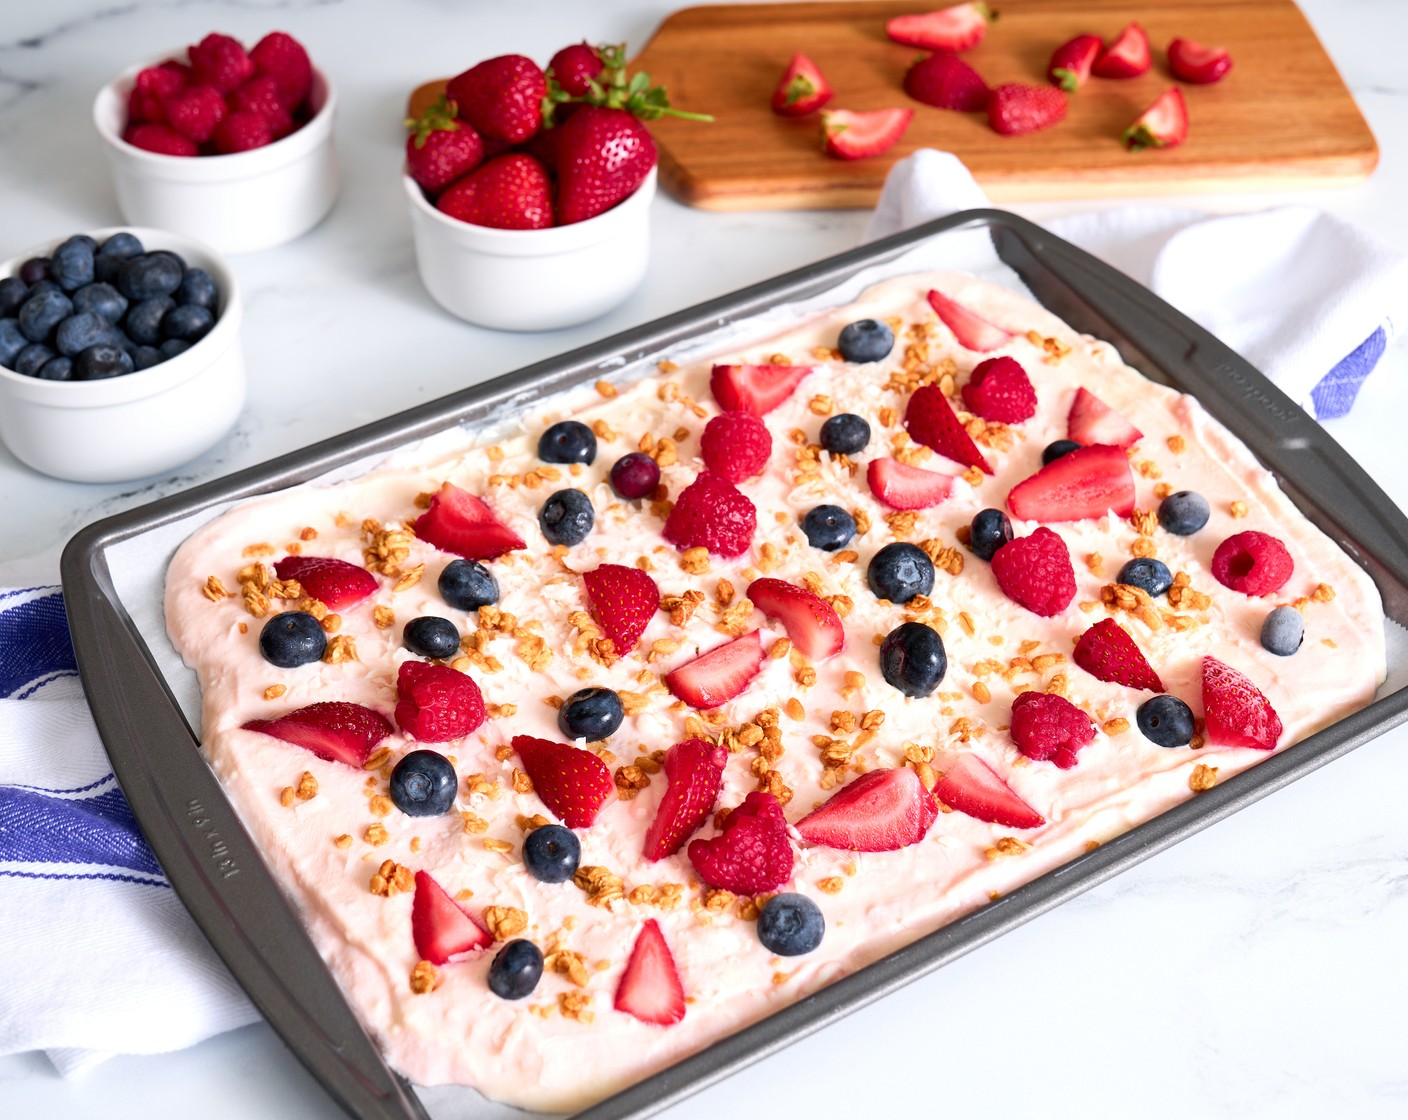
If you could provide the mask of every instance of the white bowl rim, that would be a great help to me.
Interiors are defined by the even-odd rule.
[[[188,252],[206,258],[213,267],[207,269],[221,289],[222,308],[209,333],[179,355],[153,366],[115,377],[89,381],[49,381],[23,375],[0,365],[0,391],[53,407],[95,408],[139,400],[162,392],[204,371],[220,356],[208,342],[223,342],[220,353],[229,347],[228,335],[237,332],[242,313],[239,289],[234,273],[219,252],[195,239],[156,228],[120,225],[82,231],[100,242],[119,232],[130,232],[139,238],[147,252],[149,239],[177,245],[171,250],[187,258]],[[35,256],[46,256],[70,236],[48,239],[0,263],[0,279],[17,273],[21,264]]]

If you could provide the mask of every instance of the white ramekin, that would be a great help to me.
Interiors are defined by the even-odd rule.
[[[323,220],[338,194],[339,176],[333,138],[336,97],[333,86],[315,66],[310,100],[313,116],[297,131],[262,148],[230,155],[177,157],[140,150],[122,139],[129,95],[137,73],[166,59],[170,54],[131,67],[101,89],[93,106],[93,121],[106,146],[119,206],[125,220],[131,224],[164,229],[195,238],[226,254],[276,247],[301,235]]]
[[[426,200],[420,187],[407,175],[402,175],[411,218],[418,271],[428,292],[444,309],[469,322],[497,329],[531,331],[556,329],[586,322],[620,305],[641,284],[649,259],[650,205],[656,190],[657,170],[653,169],[637,191],[612,209],[580,223],[538,230],[504,230],[465,223],[442,213]]]
[[[188,267],[204,268],[219,289],[219,312],[210,332],[185,352],[146,370],[99,381],[55,382],[24,376],[0,366],[0,437],[18,459],[44,474],[76,482],[120,482],[145,478],[184,464],[214,446],[233,426],[245,402],[246,376],[239,331],[243,309],[234,275],[219,255],[200,242],[161,230],[126,226],[86,231],[99,242],[123,229],[138,236],[147,250],[166,249],[182,255]],[[36,246],[0,265],[0,278],[14,274],[28,258],[48,255],[62,239]]]

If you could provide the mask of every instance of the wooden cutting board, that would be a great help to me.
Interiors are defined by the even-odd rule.
[[[1315,33],[1291,0],[988,0],[999,16],[979,45],[963,55],[991,85],[1013,81],[1042,82],[1052,49],[1079,33],[1093,33],[1110,40],[1133,18],[1148,32],[1156,61],[1149,72],[1132,80],[1090,80],[1072,99],[1067,119],[1051,131],[1006,138],[991,131],[984,116],[936,109],[911,101],[902,90],[903,75],[920,52],[887,40],[884,23],[894,15],[943,7],[945,0],[911,3],[861,2],[699,6],[668,17],[633,64],[667,86],[674,106],[716,115],[713,125],[665,119],[650,124],[661,148],[661,183],[681,200],[708,210],[873,207],[891,164],[921,147],[955,151],[995,201],[1312,187],[1351,184],[1369,175],[1379,159],[1375,139]],[[799,120],[779,117],[769,109],[770,96],[794,51],[804,52],[818,64],[836,91],[830,107],[864,110],[906,105],[917,110],[907,133],[890,153],[862,161],[839,161],[821,154],[816,114]],[[1118,141],[1123,129],[1170,84],[1165,47],[1176,35],[1229,48],[1235,65],[1223,82],[1208,86],[1181,85],[1190,113],[1190,138],[1177,149],[1129,153]]]

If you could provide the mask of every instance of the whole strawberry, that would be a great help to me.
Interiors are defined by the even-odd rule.
[[[604,70],[604,63],[597,49],[583,41],[561,49],[550,60],[547,75],[562,91],[571,96],[580,97],[588,92],[592,81]]]
[[[212,33],[188,49],[193,84],[212,86],[223,94],[231,92],[255,75],[255,64],[238,40],[224,34]]]
[[[312,82],[312,66],[307,52],[298,40],[283,32],[275,31],[264,36],[250,52],[250,58],[258,75],[272,78],[278,90],[281,104],[291,114],[297,111],[310,94]]]
[[[406,123],[412,134],[408,137],[406,149],[407,168],[410,175],[424,190],[434,195],[476,168],[484,159],[484,145],[478,133],[470,126],[455,119],[451,104],[443,96],[418,118],[408,119]]]
[[[640,120],[627,110],[585,105],[562,124],[557,146],[557,170],[559,178],[557,221],[563,225],[586,220],[615,206],[636,191],[656,164],[658,153],[652,137]]]
[[[440,195],[436,202],[437,209],[451,217],[473,224],[503,229],[539,229],[553,226],[553,210],[550,183],[544,166],[530,155],[511,153],[493,159],[453,184]]]
[[[903,85],[906,93],[916,100],[935,107],[967,112],[980,112],[987,108],[990,88],[975,69],[954,54],[940,52],[917,60],[906,74]]]
[[[538,131],[541,124],[542,104],[547,92],[547,82],[543,71],[530,58],[516,54],[495,57],[482,62],[451,79],[447,85],[447,96],[455,104],[457,115],[472,126],[482,137],[517,144],[526,141]]]

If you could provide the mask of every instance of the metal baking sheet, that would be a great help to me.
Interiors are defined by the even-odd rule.
[[[382,1119],[524,1115],[462,1089],[415,1089],[388,1068],[357,1021],[199,752],[192,678],[165,655],[159,589],[165,564],[145,565],[159,592],[134,584],[120,558],[135,549],[173,548],[192,528],[235,501],[332,475],[354,474],[407,445],[450,429],[491,427],[557,392],[577,388],[710,338],[737,322],[767,322],[772,310],[834,291],[836,303],[877,270],[897,272],[917,252],[937,249],[948,268],[992,260],[1071,326],[1114,343],[1127,362],[1151,378],[1191,394],[1247,444],[1301,509],[1372,575],[1391,621],[1408,626],[1408,519],[1325,431],[1250,365],[1201,328],[1122,274],[1028,221],[999,210],[972,210],[921,226],[764,282],[87,527],[70,541],[62,557],[62,578],[80,672],[97,724],[126,797],[178,895],[256,1005],[301,1061],[352,1117]],[[577,1114],[580,1120],[628,1120],[653,1113],[916,979],[1319,767],[1408,718],[1408,640],[1390,624],[1389,679],[1371,705],[972,913]]]

